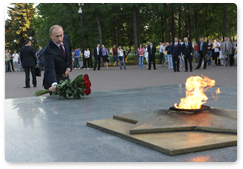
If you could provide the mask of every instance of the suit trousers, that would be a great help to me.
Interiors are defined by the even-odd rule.
[[[97,61],[98,63],[98,69],[97,70],[100,70],[100,65],[101,57],[99,56],[95,56],[94,59],[95,57],[95,61],[94,65],[93,70],[96,70],[97,65]]]
[[[151,62],[153,62],[153,68],[156,69],[155,62],[155,55],[149,55],[149,71],[151,68]]]
[[[186,61],[190,61],[189,62],[190,71],[192,71],[192,57],[189,53],[187,56],[186,54],[184,58],[185,66],[185,70],[188,71],[188,62]]]
[[[30,87],[30,72],[31,70],[32,78],[32,83],[35,87],[37,84],[35,71],[35,67],[33,66],[31,67],[24,67],[25,75],[25,85],[26,87]]]
[[[179,57],[178,59],[178,55],[174,56],[173,57],[173,64],[174,72],[179,71],[180,59]]]
[[[225,51],[225,53],[223,61],[223,65],[225,66],[229,66],[230,64],[230,54],[229,56],[228,51]]]
[[[206,69],[207,63],[207,59],[205,55],[203,55],[202,51],[199,51],[199,62],[196,68],[197,69],[199,69],[201,66],[203,58],[204,60],[204,69]]]

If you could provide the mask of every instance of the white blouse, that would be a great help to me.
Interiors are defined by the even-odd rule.
[[[84,54],[85,58],[89,58],[90,56],[90,51],[85,50]]]

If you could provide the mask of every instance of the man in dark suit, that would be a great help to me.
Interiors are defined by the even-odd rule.
[[[25,46],[20,50],[20,59],[25,72],[25,87],[23,88],[30,88],[30,72],[31,70],[32,78],[32,83],[35,88],[37,84],[35,71],[35,67],[37,67],[37,60],[34,49],[31,46],[31,42],[32,41],[28,40],[25,42]]]
[[[181,46],[180,42],[179,44],[178,42],[178,38],[176,37],[175,36],[174,41],[171,46],[171,49],[170,49],[173,61],[173,64],[174,72],[180,72],[179,68],[180,62]]]
[[[60,81],[61,80],[69,79],[69,73],[71,72],[72,68],[72,55],[71,50],[72,52],[72,47],[69,39],[67,35],[64,35],[64,33],[63,28],[59,25],[55,25],[50,28],[49,36],[50,34],[51,39],[47,46],[46,46],[44,50],[45,64],[45,71],[44,75],[43,84],[45,89],[49,89],[52,92],[56,92],[56,86]]]
[[[94,48],[94,56],[95,62],[93,68],[94,72],[96,69],[97,65],[97,60],[98,62],[98,69],[97,70],[100,70],[100,64],[102,53],[100,46],[100,44],[97,44],[97,47]]]
[[[155,71],[156,69],[155,62],[155,58],[156,48],[151,41],[149,46],[148,46],[149,60],[149,66],[148,70],[151,70],[151,62],[153,62],[153,67]]]
[[[202,69],[206,69],[207,63],[207,58],[206,56],[208,52],[208,46],[206,42],[204,41],[204,37],[202,37],[200,38],[199,49],[199,62],[196,68],[196,69],[200,69],[202,62],[203,58],[204,60],[204,68]]]
[[[190,72],[192,72],[192,57],[193,51],[192,46],[190,42],[188,42],[188,38],[186,36],[184,39],[184,43],[182,45],[182,54],[184,58],[185,64],[185,72],[189,71],[188,70],[188,64],[187,60],[188,62],[189,60]]]

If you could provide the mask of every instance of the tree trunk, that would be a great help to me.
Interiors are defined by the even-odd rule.
[[[139,19],[139,14],[138,10],[139,12],[138,8],[136,11],[137,21],[137,34],[138,38],[137,36],[138,42],[138,47],[141,42],[140,33],[140,29],[139,24],[140,26]]]
[[[98,13],[96,13],[96,19],[98,30],[98,32],[99,42],[101,46],[103,43],[102,36],[102,32],[101,23],[100,22]]]
[[[171,14],[172,19],[171,22],[171,28],[172,36],[172,40],[174,43],[175,33],[175,27],[174,14],[174,9],[172,3],[171,6],[171,11],[172,9]]]
[[[191,43],[191,18],[189,14],[188,15],[188,39]]]
[[[137,9],[136,5],[133,9],[133,22],[134,36],[134,46],[135,52],[138,48],[138,24],[137,20],[138,22],[137,15]],[[138,57],[139,56],[135,55],[135,64],[138,64]]]
[[[113,22],[114,24],[114,43],[118,48],[118,29],[117,31],[118,27],[117,20],[116,8],[114,6],[114,4],[112,8],[113,8],[113,12],[114,18],[113,16],[114,20]]]
[[[179,22],[178,20],[179,24],[178,27],[179,25],[179,38],[182,38],[181,31],[181,11],[179,11]]]
[[[225,2],[224,7],[224,16],[223,20],[224,32],[224,37],[227,37],[227,22],[226,24],[227,20],[227,5]]]
[[[164,4],[164,15],[165,13],[164,18],[165,28],[166,42],[170,42],[169,29],[169,23],[168,25],[169,20],[168,22],[167,11],[168,5],[166,4]]]
[[[163,15],[161,15],[161,32],[162,42],[165,42],[164,33],[165,32],[164,28]]]
[[[185,15],[185,22],[184,20],[185,24],[185,32],[184,36],[187,37],[188,35],[188,19],[186,13]]]
[[[199,36],[198,23],[198,13],[196,9],[194,11],[194,29],[196,42],[199,44]]]

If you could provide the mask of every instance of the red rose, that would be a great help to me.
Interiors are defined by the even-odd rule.
[[[89,80],[89,78],[88,74],[84,74],[83,79],[84,81]]]
[[[86,80],[85,82],[84,80],[83,86],[84,84],[85,88],[90,88],[91,84],[90,80]]]
[[[91,93],[91,89],[90,88],[86,88],[85,90],[84,88],[84,92],[87,96],[88,95]]]

